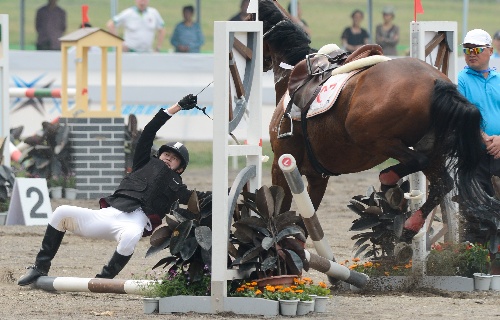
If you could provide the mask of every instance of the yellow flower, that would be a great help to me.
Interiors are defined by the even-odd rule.
[[[388,272],[384,272],[385,276],[389,276],[391,274]]]
[[[256,290],[255,293],[256,295],[260,295],[263,293],[259,290]]]

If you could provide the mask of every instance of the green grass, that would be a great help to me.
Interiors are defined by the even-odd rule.
[[[350,14],[354,9],[358,8],[366,12],[367,6],[367,0],[302,0],[303,17],[308,23],[312,31],[312,46],[318,48],[327,43],[339,43],[342,30],[351,23]],[[206,43],[202,48],[203,52],[213,52],[213,21],[224,21],[238,11],[240,0],[201,0],[202,28],[206,38]],[[68,32],[78,29],[81,17],[81,4],[89,4],[89,17],[93,26],[104,28],[107,21],[110,17],[110,2],[106,0],[58,0],[59,5],[67,11],[68,17]],[[409,26],[413,18],[413,0],[395,0],[393,1],[373,1],[373,28],[382,21],[381,11],[384,5],[394,5],[396,12],[395,22],[400,26],[400,42],[398,48],[401,55],[408,50],[410,41]],[[418,21],[458,21],[458,42],[463,38],[462,29],[462,0],[442,0],[438,1],[422,0],[425,13],[417,16]],[[469,0],[469,10],[468,29],[481,28],[492,34],[499,28],[498,19],[500,0]],[[196,4],[196,0],[151,0],[150,5],[158,9],[166,23],[167,35],[163,48],[165,51],[172,48],[168,40],[176,23],[181,20],[181,9],[183,5]],[[9,13],[10,25],[10,48],[19,48],[20,12],[19,0],[0,0],[0,13]],[[34,21],[36,9],[45,4],[47,0],[28,0],[26,4],[25,47],[32,49],[36,40],[36,33],[34,27]],[[134,4],[134,0],[120,0],[118,9],[121,10]],[[368,19],[366,15],[362,26],[367,28]],[[282,5],[286,7],[290,1],[281,0]]]

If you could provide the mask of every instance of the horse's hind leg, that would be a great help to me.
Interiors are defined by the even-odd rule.
[[[428,170],[424,171],[430,183],[427,198],[423,205],[408,218],[405,223],[402,236],[402,240],[409,241],[416,235],[423,226],[427,217],[435,207],[439,205],[446,194],[451,191],[453,185],[453,181],[449,174],[443,165],[443,167],[435,171]]]

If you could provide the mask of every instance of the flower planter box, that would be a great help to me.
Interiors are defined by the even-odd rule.
[[[233,312],[237,314],[251,315],[274,316],[279,315],[279,305],[278,301],[259,298],[233,297],[226,297],[224,303],[225,311],[229,312]],[[171,297],[159,298],[159,314],[182,313],[192,312],[201,313],[214,313],[211,304],[211,297],[205,296],[175,296]]]
[[[461,292],[469,292],[474,290],[474,279],[470,278],[455,276],[425,276],[422,278],[407,276],[382,276],[380,277],[371,277],[367,285],[366,290],[389,291],[401,291],[413,286],[424,288],[430,288],[448,291]]]

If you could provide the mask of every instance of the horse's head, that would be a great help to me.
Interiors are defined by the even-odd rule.
[[[259,20],[263,22],[263,63],[264,71],[272,70],[277,71],[281,62],[293,65],[306,57],[304,56],[313,50],[309,47],[310,41],[309,37],[300,27],[293,23],[289,14],[276,0],[259,0]],[[254,19],[253,14],[248,20]],[[289,49],[294,47],[294,51]]]

